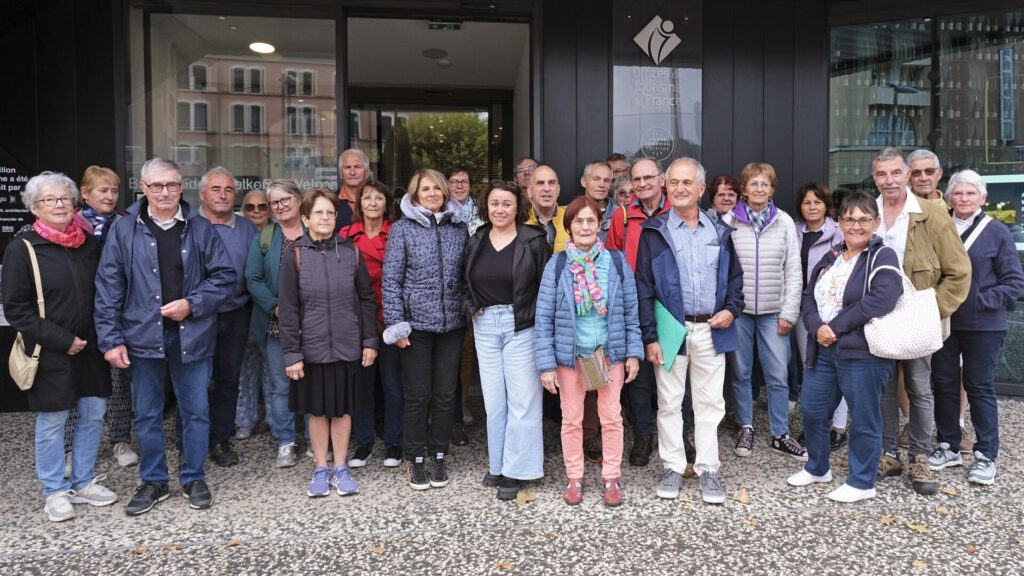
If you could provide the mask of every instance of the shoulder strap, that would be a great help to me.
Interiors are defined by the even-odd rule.
[[[275,228],[278,225],[274,223],[267,223],[260,232],[260,238],[259,242],[260,246],[261,254],[265,256],[268,252],[271,244]]]
[[[561,277],[567,261],[567,257],[564,251],[558,253],[556,257],[556,284]]]
[[[623,231],[625,236],[625,231],[628,227],[629,222],[627,208],[625,205],[621,206],[621,210],[623,217]]]
[[[615,268],[617,270],[620,281],[624,281],[624,273],[622,257],[622,253],[616,250],[610,250],[609,253]]]
[[[993,218],[985,214],[982,219],[964,243],[965,251],[970,249],[973,244],[980,234]]]
[[[352,241],[352,246],[354,251],[355,257],[355,264],[353,270],[354,270],[353,274],[355,275],[358,270],[358,265],[360,261],[360,250],[356,244]]]
[[[299,245],[294,245],[293,247],[295,255],[295,259],[296,273],[300,272],[301,268],[301,249]]]
[[[41,277],[36,254],[31,244],[28,240],[23,239],[30,259],[33,275],[40,317],[45,319],[45,305],[41,281]]]

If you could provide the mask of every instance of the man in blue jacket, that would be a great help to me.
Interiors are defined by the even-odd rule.
[[[717,428],[725,412],[723,393],[725,370],[725,353],[737,349],[737,336],[733,321],[743,310],[742,271],[733,247],[730,227],[708,216],[698,206],[706,185],[706,172],[699,162],[689,157],[673,161],[667,172],[667,191],[672,211],[643,223],[636,263],[636,276],[641,333],[646,347],[646,358],[654,364],[657,385],[659,453],[666,469],[656,492],[660,498],[677,499],[687,463],[683,439],[682,401],[685,396],[687,372],[691,382],[696,452],[694,471],[699,475],[702,498],[707,503],[724,504],[725,493],[718,475],[719,459]],[[685,340],[673,339],[683,325],[686,331]]]
[[[96,279],[96,310],[94,315],[100,349],[113,366],[129,370],[131,376],[136,435],[139,447],[141,485],[125,510],[129,516],[143,514],[168,496],[169,475],[164,450],[163,426],[164,384],[168,371],[176,395],[183,428],[179,480],[190,506],[195,509],[209,508],[213,498],[205,482],[204,463],[208,451],[209,417],[207,390],[211,374],[217,329],[217,310],[229,296],[236,277],[223,242],[210,223],[181,200],[182,176],[177,163],[156,157],[144,163],[140,172],[140,187],[146,196],[128,208],[127,215],[114,224],[102,255]]]

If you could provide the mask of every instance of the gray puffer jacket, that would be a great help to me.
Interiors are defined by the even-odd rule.
[[[732,238],[737,255],[743,270],[744,313],[755,315],[778,313],[780,318],[795,324],[799,318],[803,281],[800,256],[800,244],[792,218],[773,204],[761,232],[756,235],[747,215],[745,203],[741,201],[734,209],[732,225],[735,229]]]
[[[455,201],[449,201],[438,222],[430,211],[411,202],[408,194],[402,198],[401,209],[404,216],[393,225],[388,238],[382,274],[382,291],[383,309],[386,328],[383,335],[385,343],[391,344],[417,330],[434,333],[444,333],[463,327],[466,321],[461,308],[465,290],[463,252],[468,236],[467,227],[462,218],[462,209]]]

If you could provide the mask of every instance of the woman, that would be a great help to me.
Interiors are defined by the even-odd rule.
[[[491,180],[479,209],[479,217],[485,224],[469,239],[465,250],[467,298],[467,311],[472,318],[487,422],[489,469],[482,482],[489,487],[497,486],[497,499],[508,501],[516,498],[521,482],[541,478],[543,474],[542,391],[534,359],[533,330],[537,294],[544,268],[551,252],[544,232],[524,224],[527,214],[521,191],[514,182]]]
[[[444,460],[449,449],[456,398],[456,388],[465,323],[462,305],[464,290],[462,254],[468,237],[460,206],[451,199],[446,179],[436,170],[421,169],[414,174],[400,204],[404,217],[393,224],[386,251],[382,281],[382,296],[386,328],[383,334],[384,342],[399,347],[404,398],[403,445],[408,464],[407,474],[410,487],[415,490],[444,487],[449,483]],[[434,459],[429,480],[426,469],[428,448]]]
[[[748,457],[753,449],[753,406],[751,380],[755,342],[766,385],[772,451],[806,462],[806,452],[796,439],[789,436],[788,413],[788,365],[791,351],[789,333],[799,317],[802,283],[799,244],[793,219],[773,203],[772,198],[776,190],[776,174],[772,166],[766,163],[750,163],[741,171],[740,184],[744,198],[732,211],[732,225],[736,230],[732,237],[743,272],[744,312],[736,319],[739,344],[732,361],[734,378],[732,384],[740,430],[734,451],[737,456]]]
[[[994,378],[997,359],[1007,331],[1007,315],[1024,292],[1024,275],[1012,235],[1004,224],[992,220],[982,209],[987,199],[987,185],[975,171],[965,170],[951,176],[945,198],[952,207],[952,216],[966,248],[972,267],[972,280],[967,298],[951,317],[951,334],[941,349],[932,356],[932,376],[938,444],[929,457],[929,466],[933,471],[964,464],[960,454],[961,426],[959,417],[961,380],[967,394],[976,438],[973,448],[974,461],[968,473],[968,481],[989,486],[994,482],[999,444],[998,415]]]
[[[266,405],[266,414],[270,413],[266,389],[266,372],[260,346],[249,334],[243,356],[236,412],[236,439],[246,439],[250,437],[257,422],[258,413],[257,406],[259,398],[259,391],[263,389]],[[242,210],[244,217],[250,221],[262,232],[269,222],[270,209],[266,194],[261,190],[252,190],[246,194],[243,200]],[[265,318],[262,325],[265,327]]]
[[[32,225],[23,227],[6,247],[2,267],[3,309],[8,323],[23,335],[26,354],[32,355],[37,343],[41,348],[37,373],[27,396],[29,408],[36,413],[35,448],[36,471],[46,500],[44,510],[51,521],[59,522],[73,518],[75,514],[72,504],[110,505],[117,500],[116,494],[99,484],[104,476],[94,476],[94,466],[101,438],[106,399],[111,393],[110,370],[98,348],[93,318],[96,269],[99,263],[100,243],[86,231],[74,216],[74,203],[78,196],[76,185],[62,173],[44,172],[28,181],[21,195],[24,205],[37,219]],[[64,478],[64,452],[63,435],[68,412],[73,407],[77,413],[70,481]],[[42,286],[45,314],[40,315],[29,245],[35,254]]]
[[[613,186],[614,198],[616,207],[628,208],[630,202],[632,197],[632,181],[627,173],[616,178],[613,182]]]
[[[341,229],[340,236],[350,239],[360,251],[370,277],[376,299],[376,317],[378,333],[383,330],[383,310],[381,296],[382,270],[387,239],[391,229],[391,212],[392,199],[388,188],[382,182],[370,181],[357,194],[352,224]],[[400,466],[402,455],[401,445],[403,400],[399,370],[398,350],[394,345],[381,344],[378,349],[378,360],[374,367],[366,368],[363,375],[368,390],[373,390],[374,377],[378,376],[383,389],[385,406],[384,413],[386,455],[383,463],[387,468]],[[370,458],[374,441],[374,395],[368,393],[353,418],[353,431],[357,448],[355,454],[348,464],[352,468],[365,466]]]
[[[278,446],[275,464],[279,469],[296,465],[294,413],[290,410],[288,401],[290,385],[285,372],[285,363],[279,327],[279,272],[283,255],[293,252],[294,243],[303,236],[304,228],[300,214],[301,193],[294,182],[286,180],[275,180],[268,187],[267,200],[276,221],[269,224],[254,238],[249,251],[245,272],[248,290],[253,302],[253,308],[249,337],[258,344],[263,354],[266,366],[265,394],[268,406],[267,419]]]
[[[711,202],[712,206],[708,213],[712,216],[718,218],[731,218],[730,212],[737,206],[739,184],[732,176],[726,175],[718,175],[712,180],[710,189],[713,191]]]
[[[848,503],[874,497],[878,457],[881,451],[881,394],[894,368],[895,361],[872,356],[862,329],[872,319],[886,315],[894,309],[903,289],[897,254],[878,237],[872,237],[879,225],[878,207],[874,199],[863,192],[845,196],[839,211],[844,240],[821,258],[813,268],[810,281],[803,295],[801,313],[808,335],[803,388],[800,400],[809,458],[803,469],[789,477],[787,482],[794,487],[831,482],[829,432],[832,414],[840,396],[846,398],[852,413],[848,453],[849,473],[844,484],[827,495],[833,500]]]
[[[801,242],[801,269],[803,273],[803,288],[811,281],[810,273],[813,266],[835,245],[843,241],[843,236],[836,223],[830,215],[833,211],[833,201],[831,192],[827,186],[810,182],[799,189],[796,198],[796,212],[802,219],[795,222],[796,230]],[[843,398],[833,416],[833,425],[830,434],[830,446],[834,450],[842,446],[847,440],[846,428],[848,407]],[[797,363],[802,364],[806,357],[807,331],[802,322],[797,322],[794,331],[798,354]]]
[[[306,494],[311,497],[327,496],[331,486],[342,496],[358,493],[358,485],[352,477],[346,459],[351,429],[351,415],[364,391],[359,388],[359,366],[366,368],[373,364],[376,356],[377,338],[374,294],[364,260],[353,243],[334,234],[337,215],[334,192],[323,189],[315,189],[304,195],[300,208],[303,223],[309,231],[294,243],[293,250],[283,254],[279,276],[278,304],[280,335],[287,375],[291,381],[289,404],[290,411],[309,415],[308,427],[316,465]],[[328,442],[333,446],[334,469],[327,468]]]
[[[562,412],[561,435],[564,461],[568,479],[564,499],[567,504],[576,505],[582,502],[584,466],[582,424],[586,391],[579,360],[603,349],[611,380],[597,390],[603,449],[603,500],[606,506],[613,507],[621,504],[620,467],[623,450],[623,430],[620,401],[621,387],[636,377],[643,351],[639,327],[637,293],[632,271],[621,252],[606,249],[598,238],[601,211],[592,199],[581,195],[567,206],[562,224],[571,234],[565,253],[550,260],[545,268],[537,300],[535,331],[535,355],[544,388],[553,394],[559,394]]]

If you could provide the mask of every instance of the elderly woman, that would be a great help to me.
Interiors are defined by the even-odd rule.
[[[463,276],[463,252],[468,236],[460,205],[451,200],[447,180],[436,170],[422,169],[414,174],[409,184],[409,192],[402,198],[401,209],[404,217],[393,225],[385,256],[382,284],[383,305],[386,328],[382,336],[386,344],[395,344],[400,350],[404,403],[403,440],[409,484],[414,491],[445,487],[449,481],[445,468],[445,457],[449,449],[455,404],[460,355],[465,329],[465,318],[462,307],[465,288]],[[429,480],[426,469],[428,449],[434,460]]]
[[[637,294],[633,274],[623,253],[606,249],[599,239],[600,211],[593,199],[581,195],[567,206],[562,224],[571,234],[565,252],[549,260],[545,268],[537,300],[534,347],[537,367],[541,372],[541,381],[545,389],[560,396],[562,413],[562,450],[568,479],[564,499],[567,504],[576,505],[582,503],[584,466],[582,426],[586,388],[580,360],[601,352],[609,369],[609,381],[597,389],[603,448],[603,500],[606,506],[613,507],[621,504],[620,467],[623,450],[623,425],[620,402],[621,387],[635,378],[644,355],[639,326]]]
[[[392,198],[388,187],[382,183],[371,180],[358,191],[351,224],[342,228],[339,235],[351,240],[359,249],[366,265],[376,297],[376,317],[378,332],[382,331],[384,321],[381,294],[382,271],[387,240],[391,230],[391,212]],[[402,462],[402,422],[403,400],[399,370],[398,349],[393,345],[381,344],[378,349],[378,359],[374,365],[365,369],[363,375],[366,380],[368,389],[372,390],[375,377],[379,379],[384,394],[385,458],[383,464],[387,467],[398,467]],[[374,394],[365,394],[363,403],[353,416],[353,431],[357,448],[349,463],[350,468],[363,467],[369,462],[374,442]]]
[[[800,267],[800,244],[792,218],[773,203],[772,198],[776,191],[776,174],[772,166],[766,163],[749,163],[741,172],[740,183],[744,198],[732,211],[733,241],[743,272],[744,312],[736,320],[739,344],[732,361],[734,378],[732,384],[740,430],[734,451],[737,456],[745,457],[751,454],[754,439],[751,376],[754,358],[755,342],[767,388],[769,421],[771,436],[770,448],[776,452],[805,462],[807,458],[806,452],[796,439],[789,435],[788,414],[788,367],[791,351],[789,334],[799,315],[803,277]]]
[[[632,182],[628,174],[624,174],[615,178],[612,187],[614,200],[616,208],[628,208],[630,202],[632,198]]]
[[[99,351],[93,321],[95,277],[99,262],[100,244],[74,217],[74,203],[78,196],[76,185],[63,174],[45,172],[27,181],[21,200],[36,218],[34,224],[22,228],[6,247],[2,268],[3,308],[8,323],[23,336],[26,354],[33,355],[36,347],[40,346],[38,371],[27,395],[29,408],[36,413],[35,448],[36,471],[46,500],[44,510],[51,521],[64,521],[76,516],[72,504],[110,505],[117,500],[116,494],[99,484],[103,477],[94,475],[94,466],[101,438],[106,399],[111,391],[110,368]],[[73,440],[72,470],[69,481],[64,478],[64,429],[70,408],[76,408],[78,418]],[[42,311],[38,302],[32,258],[38,263],[44,302]]]
[[[874,199],[862,192],[845,196],[839,212],[844,241],[825,253],[814,266],[802,300],[801,316],[808,333],[804,380],[800,402],[809,458],[803,469],[787,479],[789,485],[798,486],[831,482],[829,432],[832,414],[841,395],[846,399],[852,412],[852,424],[849,434],[849,472],[845,483],[827,496],[833,500],[847,503],[875,497],[876,467],[881,448],[881,395],[894,368],[895,361],[872,356],[864,335],[865,324],[892,311],[904,289],[896,253],[873,235],[879,225],[878,207]]]
[[[278,309],[279,273],[283,256],[292,252],[295,242],[303,236],[304,228],[300,214],[301,194],[294,182],[286,180],[274,180],[268,188],[267,200],[276,221],[269,224],[253,239],[248,255],[245,272],[248,290],[253,302],[253,308],[249,337],[257,343],[263,354],[266,366],[266,394],[268,406],[267,418],[277,445],[276,466],[280,468],[294,466],[296,462],[294,413],[290,410],[288,401],[290,385],[285,372],[285,363],[281,340]]]
[[[308,230],[280,260],[278,305],[280,337],[288,376],[292,381],[289,397],[289,408],[294,412],[309,415],[308,423],[315,462],[315,467],[307,493],[310,497],[326,496],[332,486],[340,496],[358,493],[358,485],[352,477],[346,459],[351,429],[351,415],[364,391],[359,385],[359,368],[371,366],[376,358],[377,338],[375,297],[364,260],[353,243],[334,234],[337,215],[334,192],[316,188],[304,196],[300,208],[303,223]],[[327,468],[328,441],[334,450],[334,469]]]
[[[998,416],[994,378],[997,359],[1007,331],[1007,315],[1024,292],[1024,276],[1016,247],[1008,228],[985,214],[982,208],[987,198],[987,188],[981,177],[973,170],[964,170],[951,176],[945,198],[952,207],[952,217],[971,261],[972,279],[967,298],[951,317],[951,334],[932,358],[932,380],[935,402],[935,416],[938,444],[928,458],[929,466],[933,471],[964,464],[960,453],[961,431],[959,417],[961,380],[968,397],[976,439],[973,449],[974,462],[968,472],[968,481],[989,486],[994,482],[999,444]]]
[[[262,354],[259,345],[250,335],[244,351],[239,382],[239,390],[236,408],[236,438],[245,439],[250,437],[257,422],[258,413],[257,409],[259,390],[263,389],[267,407],[266,413],[270,413],[266,390],[266,372]],[[270,210],[266,194],[261,190],[252,190],[246,194],[243,200],[242,209],[244,217],[253,223],[261,233],[269,221]],[[263,237],[269,239],[269,235]],[[272,232],[268,230],[268,235]]]
[[[479,216],[485,223],[469,240],[465,250],[467,297],[467,309],[473,319],[476,349],[480,364],[481,385],[487,417],[489,469],[483,480],[484,486],[497,487],[498,500],[516,499],[521,482],[541,478],[543,474],[542,390],[534,358],[534,321],[537,294],[544,268],[551,252],[544,232],[524,224],[527,212],[519,187],[513,182],[492,180],[481,202]]]
[[[731,212],[737,205],[739,185],[737,181],[730,175],[717,175],[711,182],[710,190],[712,190],[711,207],[708,214],[716,218],[731,218]]]

